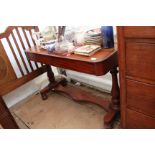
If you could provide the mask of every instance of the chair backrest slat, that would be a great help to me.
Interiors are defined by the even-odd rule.
[[[18,27],[15,28],[18,36],[23,49],[24,51],[26,49],[24,45],[24,43],[20,33]],[[28,60],[28,62],[32,71],[34,71],[34,70],[32,66],[32,64],[30,60]]]
[[[24,76],[24,73],[22,69],[18,59],[16,55],[12,45],[9,39],[10,38],[6,38],[9,45],[11,49],[13,55],[15,59],[20,71],[23,76]]]
[[[29,71],[24,59],[18,44],[16,39],[14,35],[14,33],[11,33],[15,44],[19,53],[20,56],[23,64],[24,64],[25,70],[26,68],[27,73],[30,73],[30,71]]]
[[[27,36],[25,30],[24,31],[22,27],[22,31],[23,33],[25,38],[29,48],[32,46],[30,44]]]
[[[29,30],[30,35],[32,36],[33,34],[32,35],[32,30]],[[32,40],[33,44],[36,45],[35,41],[34,40],[33,38]]]
[[[23,32],[25,38],[29,48],[31,47],[30,43],[26,34],[25,30],[22,28],[22,32]],[[35,65],[38,69],[38,65],[35,61]]]

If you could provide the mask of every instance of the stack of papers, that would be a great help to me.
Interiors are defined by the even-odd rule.
[[[101,46],[97,45],[85,45],[80,47],[79,47],[74,50],[74,54],[77,54],[81,55],[90,56],[92,55],[101,49]]]
[[[92,45],[90,44],[97,45],[102,45],[103,44],[103,40],[100,29],[93,29],[95,30],[90,30],[86,32],[84,39],[84,44],[88,45],[88,44]]]

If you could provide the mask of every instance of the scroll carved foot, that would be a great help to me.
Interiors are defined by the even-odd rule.
[[[47,100],[48,98],[48,97],[47,93],[42,92],[41,94],[42,100]]]
[[[58,81],[56,81],[50,84],[40,91],[41,96],[43,100],[49,99],[48,98],[48,93],[55,90],[55,89],[58,85],[62,85],[63,87],[67,85],[67,80],[64,78],[60,78],[62,79],[58,79]]]

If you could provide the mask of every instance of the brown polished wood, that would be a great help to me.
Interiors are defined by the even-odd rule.
[[[114,68],[110,70],[110,72],[112,76],[112,84],[111,95],[112,97],[110,107],[111,107],[108,113],[107,114],[106,116],[105,114],[104,121],[105,126],[107,126],[108,128],[109,120],[110,120],[114,118],[118,115],[119,115],[120,111],[120,92],[118,84],[117,73],[118,73],[117,68]]]
[[[3,127],[4,128],[17,128],[17,125],[10,113],[9,110],[5,104],[4,99],[3,101],[2,96],[6,94],[20,86],[33,79],[37,77],[47,71],[47,69],[45,65],[41,65],[39,68],[36,64],[36,69],[32,66],[32,62],[28,60],[28,64],[31,70],[29,72],[28,67],[26,61],[23,56],[18,43],[20,42],[24,51],[26,48],[20,32],[19,29],[21,29],[25,35],[26,39],[27,37],[26,31],[29,31],[29,35],[33,31],[31,30],[38,31],[38,27],[36,26],[9,26],[6,30],[5,32],[0,34],[0,123]],[[6,40],[7,43],[10,48],[10,52],[12,52],[13,57],[18,67],[21,74],[21,77],[17,77],[6,51],[7,49],[4,48],[2,43],[2,39]],[[10,37],[12,37],[14,44],[17,49],[18,53],[16,54],[11,41],[10,42]],[[14,32],[16,32],[19,39],[19,42],[17,42]],[[24,74],[24,71],[21,65],[20,61],[22,62],[26,72]],[[30,46],[28,39],[27,40],[27,44]],[[19,55],[21,59],[18,58]],[[31,34],[30,37],[32,37]],[[26,59],[26,54],[25,57]]]
[[[72,54],[68,56],[66,55],[59,55],[51,53],[50,55],[47,51],[48,50],[37,48],[39,47],[34,47],[29,50],[26,51],[27,57],[31,60],[40,62],[45,63],[49,65],[52,65],[57,67],[61,67],[77,71],[95,75],[99,76],[105,74],[110,71],[111,68],[117,67],[118,64],[117,59],[117,52],[113,49],[103,49],[93,55],[94,56],[89,57],[78,55]],[[96,60],[92,60],[92,58],[96,58]]]
[[[128,79],[127,82],[127,107],[129,107],[129,108],[140,112],[150,116],[155,117],[155,85],[153,85],[137,81]],[[138,105],[137,103],[138,100]],[[140,90],[142,91],[139,91]]]
[[[49,84],[46,88],[41,91],[41,94],[43,99],[47,99],[47,94],[49,91],[62,92],[68,95],[70,95],[73,100],[80,101],[85,101],[94,103],[103,107],[107,113],[104,118],[104,127],[109,128],[110,128],[116,115],[119,113],[119,90],[117,78],[117,68],[118,64],[117,59],[117,52],[113,49],[103,49],[99,51],[92,56],[89,57],[78,55],[73,54],[69,55],[59,55],[55,53],[48,53],[48,51],[37,47],[34,47],[26,51],[27,56],[29,59],[34,61],[39,62],[46,64],[48,68],[48,73],[47,75],[49,79],[50,79]],[[95,75],[99,76],[100,75],[104,75],[108,72],[110,71],[112,75],[112,92],[111,90],[112,100],[110,101],[106,101],[101,98],[97,98],[93,95],[80,89],[76,89],[69,86],[66,86],[67,84],[65,79],[63,78],[58,81],[55,81],[53,74],[51,71],[51,69],[48,65],[52,65],[58,67],[69,69],[81,72]]]
[[[122,128],[155,128],[155,27],[153,26],[131,26],[123,27],[117,27],[118,43],[118,51],[120,82],[120,87],[121,119],[121,124]]]
[[[63,85],[59,85],[53,89],[54,92],[58,92],[58,93],[60,92],[61,94],[61,92],[66,94],[74,100],[80,102],[90,102],[98,105],[103,108],[104,108],[104,109],[107,113],[109,110],[109,102],[110,102],[109,100],[105,100],[101,97],[98,96],[98,97],[95,95],[89,92],[89,93],[84,90],[81,89],[77,87],[68,85],[67,87],[61,86]]]
[[[128,38],[150,38],[154,39],[155,30],[155,26],[126,26],[124,30],[123,28],[124,34],[124,36]]]
[[[0,124],[1,124],[3,128],[10,129],[18,129],[19,128],[16,123],[10,112],[7,107],[2,97],[0,95]]]

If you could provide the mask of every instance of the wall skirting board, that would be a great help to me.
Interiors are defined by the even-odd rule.
[[[83,73],[75,72],[77,71],[66,70],[67,76],[68,77],[72,79],[80,82],[84,84],[86,84],[99,90],[109,92],[111,91],[112,81],[111,82],[111,77],[110,73],[107,74],[103,76],[96,76]]]

